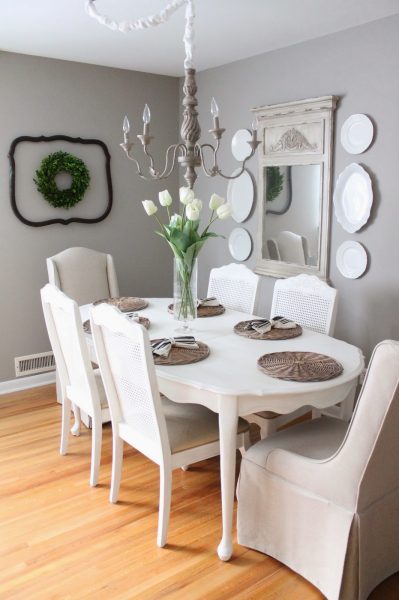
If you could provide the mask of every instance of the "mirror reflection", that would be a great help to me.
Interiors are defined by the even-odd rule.
[[[308,165],[268,166],[263,169],[265,197],[263,199],[263,217],[262,254],[263,258],[301,265],[317,266],[319,262],[319,246],[321,207],[321,164],[310,164]]]

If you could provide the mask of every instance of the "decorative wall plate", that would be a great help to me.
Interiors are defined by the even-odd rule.
[[[227,201],[231,204],[233,212],[232,213],[232,218],[239,223],[244,222],[249,216],[251,212],[254,200],[254,185],[250,173],[245,169],[241,176],[236,179],[230,179],[227,190]],[[232,175],[237,173],[242,169],[236,169]]]
[[[252,133],[247,129],[239,129],[234,135],[231,143],[232,153],[234,157],[237,161],[242,161],[250,154],[251,150],[250,145],[249,147],[248,142],[252,140]]]
[[[245,261],[250,255],[252,251],[252,239],[248,231],[240,227],[236,227],[238,228],[233,229],[229,237],[228,243],[229,245],[229,250],[233,258],[238,261]]]
[[[373,139],[374,129],[373,124],[369,118],[363,114],[353,114],[345,121],[341,129],[341,144],[348,153],[353,154],[359,154],[365,151],[370,145]]]
[[[369,218],[373,199],[372,183],[369,175],[360,165],[353,163],[344,169],[339,176],[336,185],[333,198],[336,218],[343,228],[350,233],[357,231],[366,224]]]
[[[364,248],[360,243],[353,241],[345,241],[339,247],[336,256],[336,263],[339,270],[344,277],[352,279],[355,279],[361,276],[365,271],[367,267],[367,254]]]

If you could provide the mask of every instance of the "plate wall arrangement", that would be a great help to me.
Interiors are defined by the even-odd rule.
[[[343,228],[350,233],[354,233],[363,227],[368,221],[373,201],[373,194],[371,178],[364,168],[354,162],[344,169],[339,176],[336,185],[333,198],[336,218]]]

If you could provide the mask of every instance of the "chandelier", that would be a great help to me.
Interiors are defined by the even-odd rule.
[[[246,163],[254,154],[259,143],[257,139],[257,126],[256,118],[252,124],[252,138],[248,141],[249,147],[248,156],[242,161],[240,169],[230,176],[224,174],[218,165],[217,158],[221,139],[225,129],[220,127],[219,118],[219,109],[214,97],[211,103],[211,112],[213,119],[213,127],[209,131],[215,140],[214,144],[199,142],[201,133],[198,117],[196,93],[197,89],[193,59],[194,41],[194,21],[195,15],[194,0],[172,0],[160,13],[145,18],[141,18],[133,22],[125,21],[119,22],[99,13],[95,6],[95,0],[86,0],[86,13],[100,23],[115,31],[127,32],[156,26],[166,22],[172,14],[186,4],[184,41],[185,49],[185,58],[184,62],[185,76],[183,87],[183,118],[180,132],[182,141],[171,145],[167,149],[165,155],[165,165],[162,171],[155,168],[153,156],[149,150],[150,143],[153,138],[150,134],[151,112],[146,103],[143,114],[143,133],[137,136],[141,143],[145,156],[149,159],[148,175],[144,174],[139,162],[132,154],[134,144],[130,140],[130,124],[126,115],[123,121],[123,128],[124,140],[120,145],[128,158],[136,165],[138,176],[147,181],[166,179],[171,174],[177,162],[185,169],[184,178],[188,186],[192,189],[197,177],[196,169],[201,167],[207,177],[213,177],[218,175],[226,179],[235,179],[243,173]],[[209,166],[206,165],[205,154],[210,154]]]

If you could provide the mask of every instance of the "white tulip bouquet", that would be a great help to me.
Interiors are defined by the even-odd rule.
[[[195,198],[193,190],[187,187],[180,187],[179,192],[180,202],[182,206],[181,213],[175,213],[171,215],[171,207],[173,200],[168,190],[159,192],[159,204],[166,209],[168,218],[167,224],[162,223],[157,214],[158,208],[152,200],[144,200],[142,204],[147,214],[155,217],[160,227],[156,233],[165,239],[171,248],[175,258],[175,263],[178,273],[181,295],[179,306],[176,306],[176,298],[174,309],[175,315],[179,320],[187,321],[196,317],[197,299],[192,296],[191,281],[195,260],[205,242],[208,238],[221,236],[209,230],[212,224],[218,219],[225,219],[231,216],[232,212],[231,205],[222,198],[216,194],[212,194],[209,205],[211,211],[209,221],[201,233],[199,231],[201,212],[203,206],[201,200]]]

